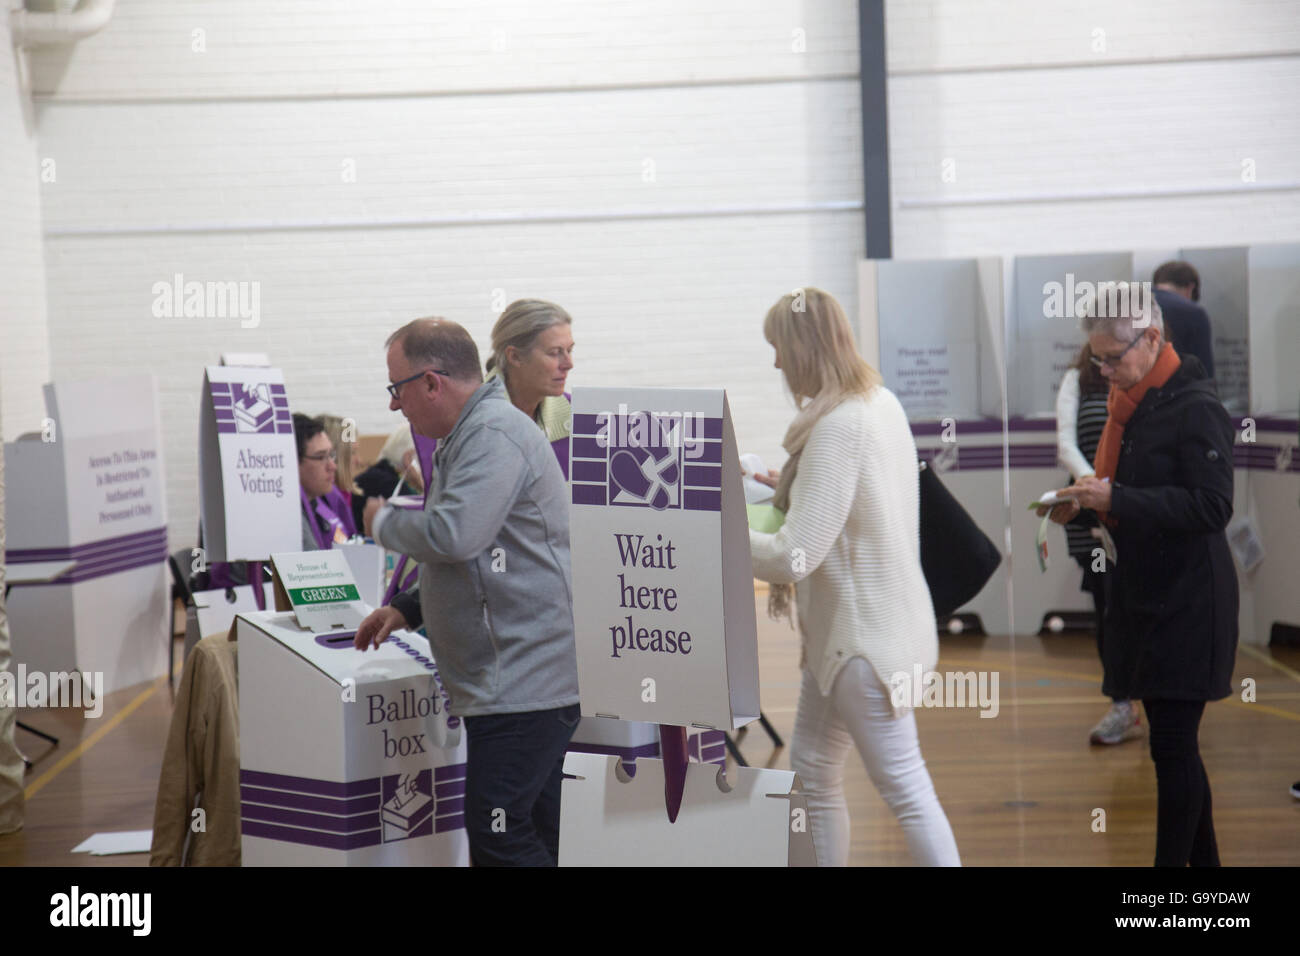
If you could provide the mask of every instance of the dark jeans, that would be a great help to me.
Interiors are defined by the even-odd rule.
[[[1209,780],[1199,754],[1197,737],[1199,725],[1205,706],[1205,701],[1165,700],[1143,700],[1149,726],[1150,748],[1157,774],[1157,832],[1155,866],[1218,866],[1220,862],[1212,819],[1212,804]]]
[[[471,862],[475,866],[556,866],[558,859],[562,767],[565,750],[581,715],[577,704],[552,710],[465,717],[468,744],[465,815]]]

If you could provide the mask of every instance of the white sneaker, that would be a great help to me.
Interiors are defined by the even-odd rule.
[[[1115,745],[1141,735],[1140,716],[1139,711],[1132,701],[1116,701],[1090,733],[1090,744]]]

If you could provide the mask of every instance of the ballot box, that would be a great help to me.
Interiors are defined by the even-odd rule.
[[[243,865],[409,865],[468,866],[468,844],[464,826],[465,746],[462,722],[447,713],[447,703],[427,641],[417,634],[398,630],[376,650],[356,651],[351,633],[314,632],[300,628],[293,613],[268,611],[239,615],[240,780]]]

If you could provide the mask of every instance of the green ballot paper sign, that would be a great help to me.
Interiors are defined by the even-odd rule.
[[[271,557],[276,577],[277,607],[292,609],[300,627],[316,632],[357,627],[370,609],[362,600],[347,558],[338,550],[276,554]]]

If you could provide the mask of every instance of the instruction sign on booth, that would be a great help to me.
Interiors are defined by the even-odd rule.
[[[263,367],[212,366],[206,369],[203,387],[200,433],[201,518],[208,561],[264,560],[273,553],[299,549],[302,541],[297,455],[292,419],[281,370]]]
[[[757,719],[759,709],[756,626],[747,522],[738,455],[727,401],[723,389],[575,389],[571,460],[571,544],[579,676],[583,715],[729,730]]]

